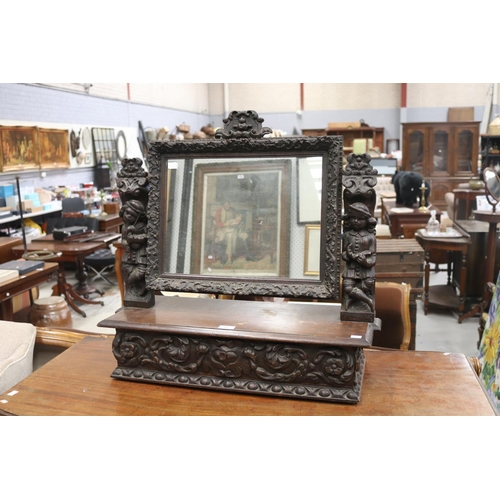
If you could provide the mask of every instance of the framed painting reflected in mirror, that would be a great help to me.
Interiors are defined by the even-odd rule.
[[[195,194],[193,215],[192,262],[191,268],[195,274],[215,276],[265,276],[288,277],[289,267],[288,259],[289,239],[289,191],[290,160],[263,159],[257,162],[232,161],[215,164],[199,164],[196,170],[194,189]]]

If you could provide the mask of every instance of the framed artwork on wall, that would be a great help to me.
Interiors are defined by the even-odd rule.
[[[36,127],[25,127],[17,126],[15,127],[0,127],[1,159],[1,168],[3,172],[6,172],[18,170],[35,169],[39,168],[38,162],[37,131]]]
[[[69,159],[69,139],[67,130],[45,129],[39,129],[38,135],[39,139],[40,165],[45,167],[60,168],[67,168],[70,166]]]
[[[195,171],[195,191],[193,212],[192,267],[195,274],[221,276],[288,276],[288,223],[289,203],[288,180],[289,160],[263,159],[255,162],[245,162],[237,160],[219,164],[197,164]]]

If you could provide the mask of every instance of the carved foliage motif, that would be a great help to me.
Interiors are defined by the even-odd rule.
[[[135,158],[131,159],[125,158],[122,162],[122,168],[117,175],[117,184],[122,206],[120,210],[120,215],[123,219],[122,240],[124,255],[121,265],[124,282],[124,305],[136,307],[151,307],[154,303],[154,294],[146,288],[145,276],[147,268],[147,218],[148,188],[148,174],[142,167],[142,160]]]
[[[261,126],[264,119],[259,117],[255,111],[249,110],[247,111],[232,111],[228,116],[228,118],[223,119],[224,129],[216,132],[215,137],[228,139],[235,138],[260,138],[267,134],[273,133],[271,128]]]
[[[344,187],[344,229],[342,258],[345,262],[343,274],[341,320],[374,322],[375,316],[375,283],[376,241],[375,230],[377,222],[373,216],[376,199],[374,188],[377,182],[377,172],[370,164],[371,157],[367,154],[358,155],[350,154],[344,172],[342,183]]]
[[[113,352],[119,364],[112,376],[116,378],[136,379],[158,383],[175,384],[245,392],[256,392],[273,395],[354,402],[359,400],[364,362],[363,349],[291,344],[219,338],[201,338],[172,334],[150,334],[118,331],[113,342]]]

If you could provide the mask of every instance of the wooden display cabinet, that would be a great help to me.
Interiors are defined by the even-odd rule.
[[[497,171],[497,165],[500,169],[500,135],[495,135],[481,134],[480,144],[481,160],[481,167],[483,170],[488,167],[493,168]]]
[[[477,166],[479,135],[479,122],[427,122],[423,123],[403,123],[403,170],[419,172],[431,184],[430,203],[441,209],[446,209],[445,194],[452,191],[461,183],[467,182],[470,178],[477,175]]]

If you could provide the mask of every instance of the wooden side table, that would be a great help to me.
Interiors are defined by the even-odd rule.
[[[430,210],[436,210],[436,219],[440,222],[441,215],[441,211],[432,205],[429,210],[425,212],[421,212],[418,207],[414,206],[411,211],[400,205],[396,205],[396,201],[393,199],[382,199],[382,212],[385,219],[385,223],[390,226],[391,234],[392,238],[398,238],[403,236],[402,224],[421,224],[425,226],[431,216]]]
[[[490,293],[488,292],[486,287],[488,282],[496,283],[496,278],[494,274],[496,246],[497,230],[497,226],[500,222],[500,213],[494,212],[476,211],[473,212],[476,220],[488,223],[488,230],[487,249],[485,257],[485,263],[484,267],[482,299],[480,303],[476,304],[466,316],[467,317],[482,313],[490,299]]]
[[[430,304],[447,308],[454,308],[458,307],[459,314],[458,321],[460,323],[467,317],[464,313],[465,305],[465,290],[467,267],[466,265],[468,248],[470,244],[470,238],[466,235],[457,238],[445,237],[433,237],[425,236],[420,229],[416,234],[416,239],[420,245],[424,248],[425,254],[424,285],[424,314],[427,315]],[[445,285],[437,285],[430,287],[429,283],[430,271],[430,253],[434,250],[443,250],[449,252],[448,283]],[[451,252],[461,252],[461,264],[460,277],[458,287],[460,291],[458,298],[452,285],[451,274]]]

